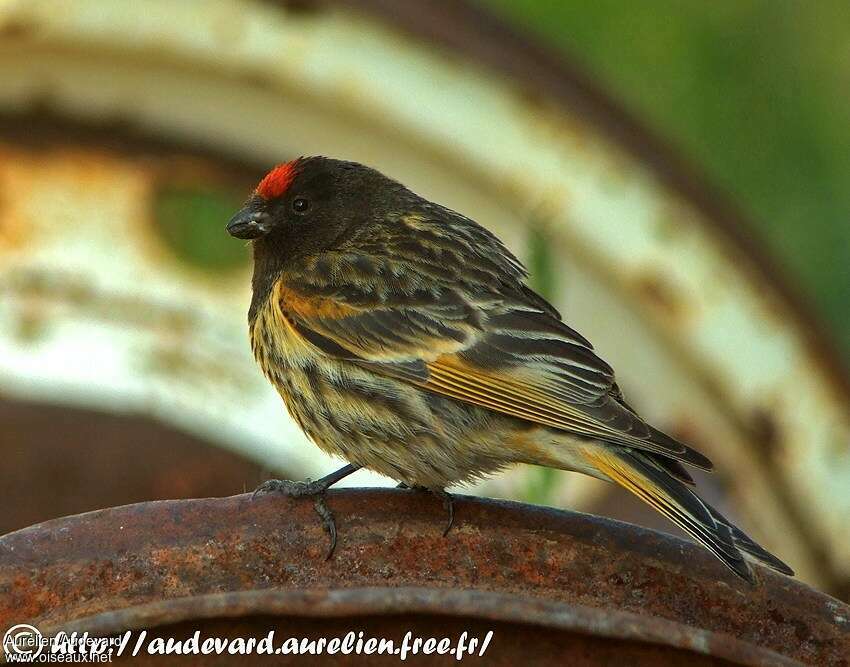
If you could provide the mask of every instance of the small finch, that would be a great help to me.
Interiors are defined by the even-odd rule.
[[[295,496],[312,496],[331,536],[331,553],[337,539],[333,519],[322,498],[327,487],[363,466],[410,487],[430,490],[444,501],[452,521],[452,503],[444,487],[468,482],[520,462],[584,473],[622,486],[678,525],[745,581],[755,581],[747,557],[790,576],[793,572],[697,496],[684,464],[711,471],[709,459],[646,423],[624,400],[611,367],[596,354],[590,342],[563,322],[557,310],[526,285],[527,270],[493,234],[469,218],[423,198],[375,170],[359,164],[312,156],[274,167],[226,228],[233,237],[253,240],[253,296],[249,312],[250,340],[255,358],[301,428],[322,450],[350,462],[339,470],[315,482],[268,481],[257,492],[276,491]]]

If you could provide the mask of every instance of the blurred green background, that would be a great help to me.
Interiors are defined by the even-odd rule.
[[[762,244],[767,246],[832,329],[846,361],[850,359],[850,4],[845,0],[792,1],[780,0],[643,0],[640,11],[631,3],[614,0],[484,0],[485,5],[532,32],[585,67],[594,80],[706,173],[709,181],[726,191],[754,222]]]

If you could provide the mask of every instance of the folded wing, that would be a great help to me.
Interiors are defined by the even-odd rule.
[[[562,322],[556,310],[524,285],[521,265],[501,245],[487,249],[485,243],[458,245],[456,233],[442,238],[437,227],[422,236],[402,234],[404,248],[385,239],[378,250],[361,247],[323,255],[320,262],[305,262],[301,270],[282,275],[275,297],[284,316],[298,334],[325,354],[353,362],[445,396],[573,434],[660,455],[711,470],[709,459],[648,425],[624,403],[610,366],[597,356],[589,342]],[[670,472],[687,481],[687,474],[671,461]]]

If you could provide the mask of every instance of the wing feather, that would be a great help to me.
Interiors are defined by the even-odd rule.
[[[657,454],[711,470],[708,459],[645,423],[622,399],[612,368],[597,355],[588,341],[561,321],[557,311],[523,283],[524,268],[493,236],[468,219],[460,218],[461,234],[418,218],[397,224],[408,230],[382,231],[386,238],[376,244],[373,229],[368,246],[350,239],[352,247],[324,253],[319,261],[305,261],[299,270],[282,274],[274,298],[295,332],[326,355],[350,361],[442,395],[573,434]]]

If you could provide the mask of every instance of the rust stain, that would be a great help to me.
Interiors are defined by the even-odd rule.
[[[171,501],[125,506],[48,522],[0,537],[0,626],[23,621],[47,628],[73,628],[115,632],[125,628],[164,626],[190,620],[198,627],[213,627],[219,618],[279,616],[300,619],[318,616],[358,618],[371,614],[421,615],[496,620],[520,638],[533,636],[530,625],[564,636],[615,637],[621,656],[629,656],[627,643],[636,641],[662,648],[668,657],[683,651],[749,664],[783,664],[781,660],[840,665],[850,653],[850,641],[850,608],[794,580],[757,567],[758,584],[750,588],[698,547],[663,534],[589,516],[494,501],[458,497],[455,526],[446,538],[441,537],[442,508],[414,492],[387,490],[348,490],[329,493],[329,504],[336,515],[340,538],[334,558],[323,561],[326,538],[309,499],[292,500],[273,496]],[[415,588],[418,593],[392,593],[398,587]],[[374,591],[364,597],[353,589]]]
[[[9,165],[14,156],[0,145],[0,251],[5,249],[18,248],[24,245],[27,238],[26,226],[22,217],[19,212],[15,210],[14,201],[9,193],[15,192]]]
[[[21,20],[8,20],[4,22],[0,22],[0,40],[7,41],[26,39],[32,36],[36,31],[36,26]]]
[[[635,284],[638,296],[653,309],[662,311],[673,323],[681,323],[687,313],[687,307],[685,302],[676,291],[673,285],[659,274],[645,272],[637,277]]]
[[[780,455],[780,450],[785,439],[775,417],[770,411],[763,409],[755,409],[751,414],[748,424],[751,442],[756,449],[764,456],[774,457]]]

